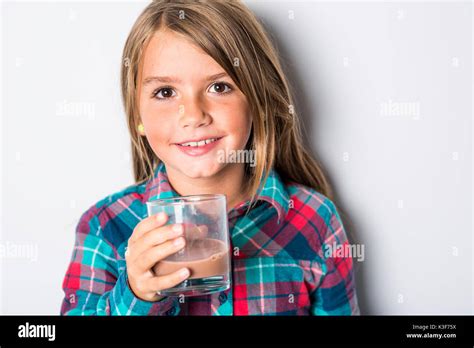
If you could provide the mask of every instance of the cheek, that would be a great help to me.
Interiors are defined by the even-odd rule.
[[[150,141],[151,139],[154,143],[161,144],[168,143],[169,136],[172,131],[171,127],[165,122],[164,122],[158,118],[156,118],[147,123],[143,122],[145,127],[147,136]]]
[[[229,110],[228,114],[230,117],[225,117],[226,123],[226,127],[239,146],[243,146],[247,141],[250,134],[252,121],[246,106],[240,106]]]
[[[173,134],[174,128],[172,120],[172,117],[167,117],[171,111],[166,108],[155,103],[146,102],[141,104],[140,111],[141,119],[145,129],[147,139],[154,151],[157,153],[166,149],[165,146],[169,144],[171,134]]]
[[[167,127],[165,123],[157,121],[156,119],[156,123],[152,121],[149,125],[145,125],[146,133],[146,137],[149,144],[156,156],[162,160],[166,162],[169,156],[168,154],[171,150],[169,138],[169,135],[172,134],[172,130]]]

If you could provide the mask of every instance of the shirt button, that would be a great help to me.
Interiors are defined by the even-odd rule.
[[[166,312],[167,317],[168,316],[172,316],[175,315],[176,311],[176,310],[174,307],[172,308]]]
[[[219,300],[221,304],[222,304],[227,301],[227,294],[223,292],[219,295]]]

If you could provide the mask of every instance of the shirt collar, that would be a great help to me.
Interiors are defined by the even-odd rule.
[[[282,181],[278,173],[272,168],[264,184],[261,182],[259,187],[262,188],[256,199],[268,202],[272,207],[276,209],[278,216],[278,223],[285,218],[289,208],[289,195],[285,185]],[[179,197],[179,195],[172,187],[168,179],[165,166],[163,162],[160,162],[155,169],[153,178],[147,183],[145,195],[146,201],[175,197]]]

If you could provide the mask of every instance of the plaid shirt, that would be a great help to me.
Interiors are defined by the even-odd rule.
[[[232,279],[230,289],[209,295],[183,298],[175,297],[166,297],[156,302],[148,302],[135,297],[128,284],[124,253],[127,242],[138,222],[147,216],[146,202],[151,199],[178,196],[168,181],[165,166],[161,163],[155,170],[153,179],[139,185],[133,185],[100,201],[87,210],[81,217],[77,226],[75,243],[71,260],[63,282],[64,297],[61,308],[61,315],[307,315],[360,315],[356,293],[352,258],[325,254],[325,246],[344,246],[349,243],[341,220],[333,202],[315,190],[296,183],[284,184],[276,171],[271,171],[258,198],[258,204],[245,214],[249,202],[243,202],[228,212],[228,217],[232,248]]]

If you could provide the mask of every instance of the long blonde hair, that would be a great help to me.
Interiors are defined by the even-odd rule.
[[[140,15],[133,26],[126,42],[123,52],[123,62],[121,74],[122,96],[131,137],[133,169],[136,184],[152,178],[154,170],[160,162],[144,136],[140,136],[136,128],[140,122],[137,95],[143,52],[149,40],[156,31],[163,29],[171,30],[187,37],[217,62],[229,75],[247,98],[252,116],[252,130],[247,148],[256,152],[256,165],[252,167],[246,163],[247,188],[254,203],[260,182],[267,179],[269,169],[274,168],[285,182],[295,182],[315,189],[330,199],[334,199],[331,187],[321,167],[304,146],[301,129],[288,82],[280,63],[278,55],[267,34],[253,13],[239,0],[157,0],[148,5]]]

